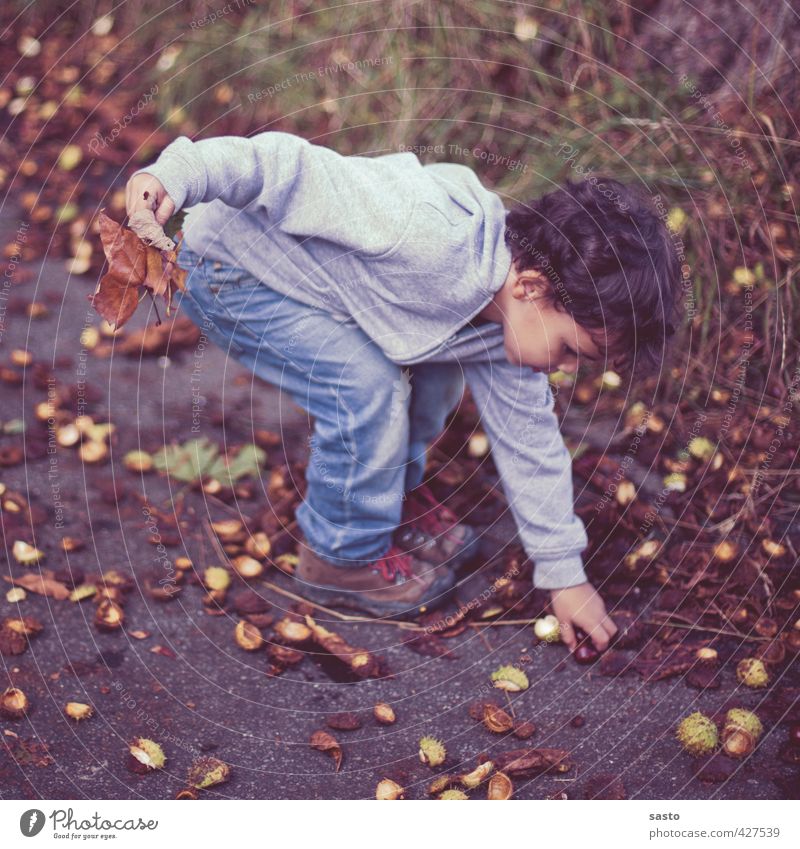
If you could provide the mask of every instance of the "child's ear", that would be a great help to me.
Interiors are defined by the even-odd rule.
[[[546,278],[542,272],[535,270],[526,270],[518,273],[512,286],[512,294],[515,299],[526,301],[530,301],[544,296],[547,290],[548,282]]]

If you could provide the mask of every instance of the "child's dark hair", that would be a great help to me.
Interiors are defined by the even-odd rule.
[[[651,201],[637,191],[611,178],[595,177],[579,182],[566,181],[564,186],[507,213],[505,238],[518,272],[531,268],[542,272],[551,283],[549,297],[558,308],[568,311],[579,325],[584,327],[618,370],[635,367],[638,378],[658,371],[664,359],[667,339],[675,334],[677,323],[674,313],[681,296],[681,267],[670,232]]]

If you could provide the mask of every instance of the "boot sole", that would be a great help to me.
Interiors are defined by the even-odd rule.
[[[415,603],[401,602],[383,602],[376,600],[371,600],[369,596],[359,592],[347,592],[334,588],[326,588],[315,585],[302,584],[297,594],[309,600],[327,607],[337,607],[369,614],[377,619],[387,616],[403,619],[413,619],[430,610],[436,609],[451,598],[456,589],[455,574],[447,573],[437,578],[428,590],[427,597]]]

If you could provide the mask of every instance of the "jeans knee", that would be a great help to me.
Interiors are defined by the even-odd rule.
[[[392,421],[402,415],[407,415],[411,389],[411,371],[392,362],[382,354],[352,363],[348,370],[347,378],[343,379],[340,391],[342,401],[348,408],[369,418],[376,416],[388,416]]]

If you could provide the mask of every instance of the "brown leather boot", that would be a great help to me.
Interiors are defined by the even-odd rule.
[[[446,566],[436,566],[394,546],[382,557],[363,567],[341,567],[321,558],[302,541],[299,545],[299,561],[293,577],[300,583],[299,594],[323,605],[344,607],[361,611],[377,617],[389,615],[404,618],[410,618],[441,605],[451,595],[456,579],[453,570]]]
[[[403,514],[403,521],[396,533],[395,541],[404,550],[437,565],[447,565],[456,570],[479,551],[480,540],[477,532],[470,526],[459,521],[455,513],[437,500],[427,485],[422,484],[409,492]]]

